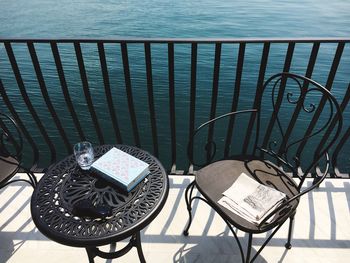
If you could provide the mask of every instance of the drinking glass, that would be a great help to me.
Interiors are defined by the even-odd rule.
[[[83,171],[84,170],[89,170],[92,164],[94,159],[94,155],[93,148],[91,143],[86,141],[82,141],[84,142],[80,142],[74,145],[74,154],[77,162]]]

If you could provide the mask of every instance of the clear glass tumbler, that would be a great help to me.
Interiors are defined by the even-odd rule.
[[[86,141],[82,141],[84,142],[80,142],[74,145],[74,154],[77,162],[83,171],[84,170],[89,170],[94,160],[94,155],[93,148],[91,143]]]

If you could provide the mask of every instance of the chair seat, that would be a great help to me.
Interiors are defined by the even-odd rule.
[[[0,186],[5,183],[17,172],[19,163],[14,157],[10,156],[5,157],[1,156],[0,161]]]
[[[218,200],[222,198],[222,193],[232,185],[242,172],[244,173],[258,181],[258,182],[276,189],[285,193],[289,198],[299,193],[298,192],[296,183],[288,176],[269,161],[248,158],[241,160],[225,160],[215,162],[201,169],[197,172],[195,181],[198,189],[207,200],[212,207],[226,220],[237,228],[247,232],[256,233],[264,232],[274,227],[277,223],[273,221],[269,224],[259,227],[218,204]],[[296,208],[298,204],[298,200],[291,203],[292,207],[289,213],[282,218],[285,221]],[[281,218],[278,222],[281,223]]]

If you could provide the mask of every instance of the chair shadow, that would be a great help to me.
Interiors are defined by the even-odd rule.
[[[211,209],[207,218],[204,228],[200,236],[196,235],[191,236],[191,227],[189,232],[189,236],[180,235],[175,237],[176,243],[182,244],[173,257],[173,263],[200,262],[206,263],[227,262],[232,262],[233,258],[235,258],[234,262],[241,262],[241,254],[237,243],[227,225],[222,232],[215,236],[209,234],[210,227],[213,222],[216,212],[212,209]],[[190,182],[190,180],[185,179],[180,187],[174,203],[174,207],[181,207],[180,202],[184,202],[184,194],[185,188]],[[168,229],[171,224],[177,224],[173,222],[174,218],[174,210],[171,211],[172,216],[169,216],[166,223],[161,231],[161,235],[165,235]],[[245,254],[248,241],[248,237],[246,234],[244,237],[240,237],[240,241],[242,245]],[[194,218],[200,202],[197,198],[193,203],[192,210],[192,214]],[[260,255],[258,255],[254,262],[262,262],[260,263],[268,262]],[[251,256],[255,255],[256,251],[252,246]],[[168,240],[168,237],[164,236],[164,240]],[[171,184],[174,189],[177,185]],[[187,211],[183,214],[187,216]]]
[[[241,262],[241,256],[240,251],[236,242],[232,236],[229,236],[223,232],[218,235],[206,237],[200,236],[200,241],[194,245],[190,243],[191,239],[191,236],[185,237],[183,240],[183,245],[176,252],[173,257],[173,262],[176,263],[216,263]],[[260,255],[258,255],[254,262],[266,263],[267,261]],[[243,247],[247,245],[247,236],[242,243]],[[256,251],[253,247],[250,255],[255,255]],[[212,246],[209,249],[208,245]]]
[[[348,207],[350,207],[350,183],[344,182],[342,187],[335,187],[331,181],[326,181],[320,188],[315,190],[315,193],[312,192],[307,195],[310,221],[309,224],[310,226],[308,238],[299,238],[297,237],[292,239],[292,246],[298,248],[340,248],[346,248],[350,247],[350,240],[336,240],[337,225],[336,218],[336,211],[334,205],[335,201],[331,193],[338,192],[342,192],[346,194]],[[216,236],[209,236],[208,231],[212,223],[215,212],[211,208],[211,212],[205,215],[206,221],[204,228],[200,235],[191,236],[191,229],[188,237],[181,235],[176,237],[176,243],[183,243],[173,256],[173,262],[179,263],[194,262],[241,262],[241,258],[240,251],[237,244],[228,227],[221,233]],[[330,224],[329,227],[329,239],[317,238],[315,234],[315,224],[317,221],[314,207],[317,200],[313,199],[313,195],[318,192],[322,192],[326,193],[327,199],[327,205],[329,209]],[[287,230],[284,237],[274,237],[266,246],[270,245],[284,249],[278,261],[283,263],[290,250],[284,248],[284,245],[287,240]],[[258,236],[252,240],[254,245],[258,250],[265,240],[265,237]],[[180,207],[180,201],[183,196],[183,192],[181,188],[178,193],[174,207]],[[244,253],[246,253],[247,240],[247,236],[239,237]],[[195,200],[192,209],[192,215],[196,218],[196,210],[198,210],[198,203],[201,201]],[[253,262],[268,262],[260,253]],[[171,222],[172,216],[167,222],[166,227],[177,222]],[[187,186],[190,181],[185,179],[183,185]],[[251,256],[255,255],[256,251],[253,246]],[[168,237],[164,236],[159,238],[167,241]],[[161,231],[163,236],[167,229],[166,228]],[[236,257],[235,261],[232,257]],[[182,214],[187,215],[187,212]],[[312,183],[311,180],[308,185]]]
[[[4,233],[0,232],[0,237],[1,243],[0,250],[1,248],[0,258],[0,262],[7,262],[15,252],[15,246],[12,235],[8,233]],[[22,242],[24,242],[23,240]]]

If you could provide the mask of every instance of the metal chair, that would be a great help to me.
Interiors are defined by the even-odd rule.
[[[268,79],[260,89],[260,93],[256,99],[254,109],[227,113],[211,120],[199,126],[194,132],[188,146],[188,153],[191,163],[202,168],[196,172],[194,181],[190,183],[186,189],[185,196],[189,218],[188,223],[183,233],[186,237],[192,222],[192,204],[195,199],[203,200],[216,211],[228,225],[238,244],[243,262],[253,262],[278,230],[289,219],[289,229],[286,248],[291,249],[293,221],[301,196],[314,189],[323,181],[328,173],[330,163],[328,153],[329,149],[338,137],[342,127],[342,116],[340,108],[336,100],[326,88],[308,78],[290,73],[279,73]],[[258,225],[250,222],[218,204],[223,192],[230,187],[237,178],[243,172],[259,182],[285,193],[287,197],[286,201],[268,214],[266,218]],[[244,153],[234,153],[237,147],[232,147],[233,124],[240,115],[244,115],[248,133],[242,147]],[[253,234],[266,232],[271,230],[271,234],[252,258],[251,253]],[[248,233],[248,246],[245,256],[241,244],[233,227]],[[193,158],[196,151],[193,146],[200,145],[197,141],[204,138],[203,163],[199,163]],[[214,141],[214,127],[216,136],[222,130],[227,139]],[[305,178],[311,174],[315,179],[310,186],[305,183]],[[192,196],[195,186],[201,195]],[[198,135],[207,128],[208,132],[202,136]],[[218,145],[220,141],[223,146],[221,152]],[[314,99],[317,104],[309,102]],[[270,111],[264,111],[266,106]],[[223,153],[218,157],[219,152]]]
[[[29,183],[34,189],[38,181],[37,180],[34,174],[30,170],[25,168],[21,163],[22,154],[23,146],[23,140],[19,129],[15,121],[10,117],[5,114],[0,113],[0,190],[6,186],[11,183],[22,181]],[[28,174],[29,179],[12,179],[18,171],[23,171]]]

